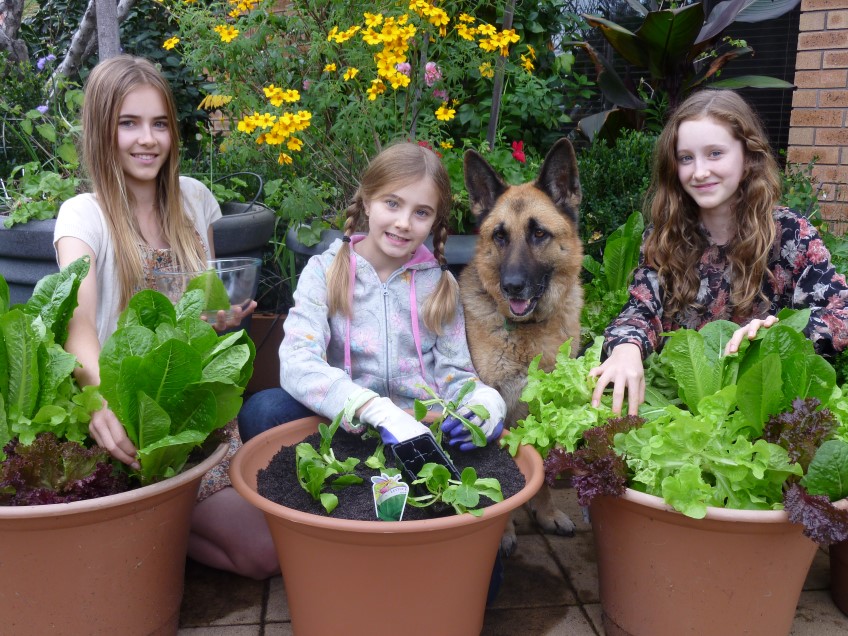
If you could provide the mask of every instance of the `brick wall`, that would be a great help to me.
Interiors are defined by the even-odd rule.
[[[805,164],[815,157],[819,157],[813,174],[822,185],[820,199],[823,218],[841,221],[834,228],[844,232],[848,223],[848,124],[848,0],[802,0],[795,80],[796,89],[794,93],[787,156],[788,162]]]

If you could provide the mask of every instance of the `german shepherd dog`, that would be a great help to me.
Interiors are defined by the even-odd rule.
[[[472,211],[480,228],[475,256],[461,273],[459,283],[465,315],[468,342],[474,366],[481,380],[500,392],[507,405],[506,427],[527,416],[527,405],[519,400],[526,383],[529,364],[536,355],[541,354],[540,368],[550,371],[554,367],[557,351],[568,338],[572,338],[572,355],[576,355],[580,337],[580,318],[583,300],[580,276],[583,255],[578,230],[578,208],[581,198],[577,161],[569,140],[561,139],[549,151],[534,182],[510,186],[476,151],[468,150],[464,157],[464,174]],[[575,527],[567,515],[553,506],[549,490],[544,486],[529,504],[531,513],[545,532],[572,536]],[[502,552],[508,556],[517,547],[514,525],[510,522],[502,542]]]

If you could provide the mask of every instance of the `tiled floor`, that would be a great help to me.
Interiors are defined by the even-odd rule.
[[[562,488],[555,490],[554,497],[577,524],[577,533],[573,538],[539,535],[524,512],[518,519],[518,530],[521,534],[518,551],[506,561],[505,581],[497,600],[486,613],[482,636],[534,636],[538,635],[599,636],[603,634],[598,596],[596,567],[590,526],[584,522],[571,489]],[[258,582],[227,574],[188,562],[179,636],[279,636],[293,634],[281,577]],[[791,636],[843,636],[848,633],[848,618],[833,605],[828,592],[829,562],[825,553],[819,550],[814,561],[798,606]],[[329,588],[325,594],[335,593]]]

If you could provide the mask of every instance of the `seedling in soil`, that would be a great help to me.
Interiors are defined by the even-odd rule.
[[[452,479],[449,471],[443,464],[429,463],[424,465],[418,474],[419,478],[412,484],[425,486],[429,494],[417,497],[410,497],[407,503],[414,506],[422,508],[440,503],[452,506],[458,515],[467,512],[475,516],[483,515],[483,510],[474,508],[479,504],[480,496],[485,496],[494,502],[499,502],[503,500],[501,488],[497,479],[491,478],[478,478],[475,469],[467,466],[462,472],[460,481]]]
[[[336,458],[330,444],[340,422],[340,416],[330,425],[318,424],[321,440],[318,452],[309,443],[299,443],[296,448],[296,467],[299,483],[315,500],[320,502],[329,515],[339,503],[336,494],[323,491],[328,487],[327,483],[330,479],[329,487],[337,490],[349,486],[363,483],[363,479],[351,473],[361,461],[353,456],[342,462]]]
[[[481,427],[469,420],[466,416],[469,411],[484,421],[491,417],[488,411],[483,405],[463,405],[462,401],[475,387],[477,383],[473,380],[469,380],[463,386],[454,401],[447,401],[441,398],[428,386],[420,385],[420,387],[432,397],[426,400],[415,400],[414,411],[416,419],[423,420],[426,416],[430,407],[437,406],[442,409],[442,414],[430,427],[437,441],[441,446],[441,438],[442,434],[439,425],[449,416],[457,418],[470,433],[472,441],[476,447],[484,447],[487,443],[486,436]],[[463,410],[464,414],[460,414],[460,408]]]

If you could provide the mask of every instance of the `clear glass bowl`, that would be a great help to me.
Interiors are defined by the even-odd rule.
[[[217,322],[220,312],[224,311],[224,320],[229,323],[239,318],[241,313],[256,296],[261,262],[260,258],[225,258],[209,260],[205,271],[182,271],[175,267],[162,268],[153,272],[155,289],[162,293],[175,303],[180,299],[193,280],[209,272],[214,272],[222,283],[228,297],[230,307],[226,310],[208,306],[202,315],[210,324]]]

